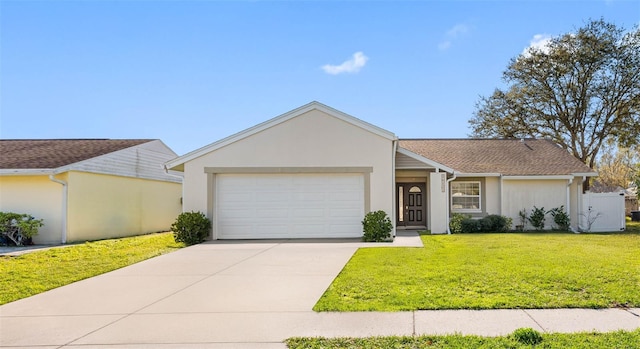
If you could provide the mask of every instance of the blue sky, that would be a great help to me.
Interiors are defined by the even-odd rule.
[[[628,29],[640,22],[640,0],[542,1],[276,1],[0,1],[0,138],[160,138],[180,155],[210,143],[315,100],[386,129],[403,138],[460,138],[469,135],[468,124],[480,95],[488,95],[502,84],[501,75],[510,59],[521,53],[535,39],[563,34],[599,17]]]

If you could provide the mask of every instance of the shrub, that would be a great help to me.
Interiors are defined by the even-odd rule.
[[[175,222],[170,226],[174,234],[174,238],[176,242],[182,242],[188,245],[198,244],[204,241],[209,234],[211,226],[211,222],[202,212],[183,212],[177,217]]]
[[[463,216],[459,223],[460,229],[459,233],[474,233],[497,232],[505,232],[510,229],[512,222],[511,218],[499,215],[489,215],[480,219],[473,219],[469,216],[460,215]]]
[[[556,226],[556,229],[564,231],[568,231],[570,228],[570,217],[566,212],[563,205],[553,209],[549,211],[549,212],[553,219]]]
[[[531,224],[536,230],[543,230],[545,226],[546,214],[546,210],[545,212],[544,207],[540,208],[538,208],[534,206],[532,211],[528,219],[528,220]]]
[[[527,212],[525,208],[524,208],[518,212],[519,224],[516,228],[520,231],[524,231],[525,229],[526,223],[528,220]]]
[[[479,221],[471,218],[465,218],[461,223],[463,233],[478,233],[482,231],[481,229],[481,225]]]
[[[31,242],[31,238],[37,234],[39,228],[43,226],[43,219],[36,219],[32,216],[28,214],[21,214],[10,212],[0,212],[0,236],[18,246]]]
[[[468,215],[466,215],[458,213],[453,213],[450,219],[449,226],[451,233],[458,234],[463,232],[462,226],[462,222],[466,219],[472,218]]]
[[[536,345],[542,342],[543,338],[541,334],[537,331],[531,328],[520,328],[515,330],[512,334],[513,338],[520,343],[527,345]]]
[[[480,227],[481,231],[486,232],[504,232],[509,230],[512,223],[512,219],[504,216],[498,215],[490,215],[483,217],[480,221]]]
[[[379,210],[380,211],[370,212],[366,214],[362,222],[364,235],[363,236],[363,240],[367,242],[377,242],[386,241],[390,239],[393,226],[385,211]]]

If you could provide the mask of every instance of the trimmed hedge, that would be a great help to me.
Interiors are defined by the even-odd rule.
[[[479,219],[474,219],[470,216],[456,213],[452,215],[450,222],[450,229],[452,233],[476,233],[499,232],[506,232],[510,230],[512,224],[512,220],[511,218],[499,215],[489,215]]]

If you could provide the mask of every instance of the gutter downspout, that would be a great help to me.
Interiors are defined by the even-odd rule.
[[[396,167],[395,169],[396,161],[396,155],[398,147],[398,140],[396,139],[392,141],[393,146],[392,161],[392,195],[391,202],[393,203],[391,212],[392,214],[392,220],[394,229],[393,230],[393,238],[395,239],[397,231],[397,216],[396,218],[397,213],[396,211],[398,203],[396,202],[397,198],[396,187]]]
[[[49,177],[50,180],[63,186],[62,205],[62,221],[61,243],[66,245],[67,239],[67,223],[68,201],[68,183],[62,180],[55,178],[55,174],[50,174]]]
[[[585,181],[587,180],[587,176],[582,176],[582,178],[578,192],[578,211],[577,209],[578,215],[578,232],[582,231],[580,215],[580,211],[583,207],[583,198],[584,194],[583,190]]]
[[[449,193],[450,183],[451,182],[456,179],[456,174],[454,170],[452,177],[446,181],[447,183],[445,190],[446,190],[446,214],[447,226],[446,231],[447,229],[447,234],[451,235],[450,226],[450,197]]]
[[[570,204],[571,198],[570,199],[571,192],[571,186],[573,183],[573,178],[572,178],[568,180],[568,182],[566,192],[566,212],[568,215],[570,219],[571,215]],[[570,230],[574,232],[575,233],[576,232],[570,224]]]

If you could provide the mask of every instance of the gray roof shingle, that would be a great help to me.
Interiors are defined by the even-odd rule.
[[[542,175],[567,175],[575,173],[590,173],[595,172],[568,152],[550,140],[540,139],[527,139],[523,141],[518,139],[400,139],[399,146],[427,158],[442,164],[462,173],[498,173],[509,176]]]
[[[52,169],[71,164],[134,146],[152,141],[149,139],[36,139],[25,139],[23,140],[0,140],[0,169]]]

